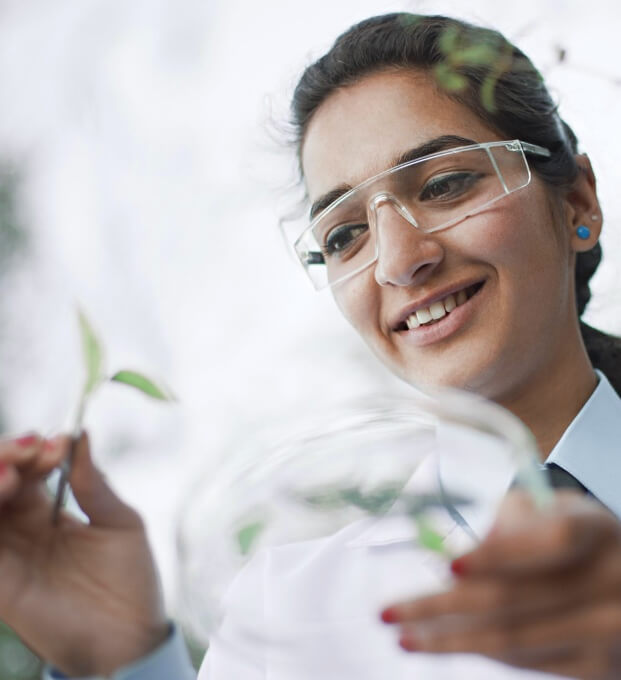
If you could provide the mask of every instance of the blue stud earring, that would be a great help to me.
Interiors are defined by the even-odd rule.
[[[586,240],[590,238],[591,233],[590,229],[586,226],[584,225],[580,225],[577,229],[576,233],[579,239],[584,240]]]

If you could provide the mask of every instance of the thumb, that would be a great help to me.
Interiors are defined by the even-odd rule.
[[[108,484],[104,476],[94,464],[91,457],[89,439],[87,433],[83,431],[75,449],[70,481],[74,496],[79,506],[89,519],[91,525],[103,528],[128,529],[142,528],[142,521],[138,513],[120,499]]]

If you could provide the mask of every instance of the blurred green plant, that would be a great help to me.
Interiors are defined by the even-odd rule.
[[[483,34],[466,26],[448,26],[439,37],[438,46],[443,58],[431,69],[435,79],[442,89],[451,95],[462,92],[472,85],[465,73],[474,69],[478,72],[477,79],[480,83],[479,92],[483,108],[490,113],[495,113],[497,109],[496,98],[496,87],[503,74],[509,72],[532,71],[532,65],[524,58],[514,56],[512,45],[499,35]],[[414,28],[424,16],[412,14],[401,17],[401,21],[404,26]]]
[[[26,234],[19,216],[17,194],[19,183],[19,174],[10,164],[0,162],[0,280],[5,276],[14,257],[25,247],[27,240]],[[5,431],[2,407],[0,403],[0,430]],[[0,325],[0,336],[4,330]]]
[[[0,164],[0,275],[4,274],[11,259],[17,251],[25,245],[26,235],[19,218],[17,204],[17,192],[19,177],[16,171],[8,166]]]
[[[445,58],[435,66],[433,71],[438,84],[449,93],[461,92],[468,87],[469,81],[463,73],[463,68],[481,68],[485,74],[480,89],[481,103],[486,110],[492,113],[496,111],[495,90],[498,81],[504,73],[519,66],[514,58],[511,45],[501,38],[495,39],[490,38],[482,42],[480,36],[476,39],[470,32],[456,27],[449,27],[443,33],[439,41],[439,48]]]
[[[198,671],[201,665],[207,649],[204,645],[199,642],[188,632],[184,630],[183,633],[184,639],[194,668]]]
[[[444,538],[433,527],[428,513],[436,509],[469,505],[472,500],[445,492],[436,494],[404,493],[404,482],[392,482],[376,486],[374,489],[365,490],[357,486],[343,487],[327,486],[318,488],[297,499],[313,509],[322,512],[337,512],[350,507],[357,508],[372,516],[381,516],[386,514],[398,503],[400,512],[404,512],[412,521],[417,531],[415,540],[417,544],[431,551],[448,556],[449,554],[444,544]],[[252,520],[242,526],[236,533],[237,545],[241,555],[246,556],[251,553],[258,538],[267,526],[267,520],[257,519],[257,515],[266,514],[256,509]]]
[[[19,218],[17,204],[17,192],[19,181],[19,175],[13,168],[5,164],[0,164],[0,278],[5,275],[12,259],[25,245],[27,240],[25,231]],[[0,680],[36,680],[40,678],[42,664],[36,655],[28,648],[22,642],[9,626],[0,621]],[[0,428],[4,431],[2,415],[0,411]]]
[[[265,522],[261,521],[256,521],[244,526],[237,532],[237,539],[240,552],[243,555],[247,555],[250,551],[255,541],[258,537],[265,527]]]
[[[449,505],[454,507],[467,505],[472,501],[444,492],[440,494],[410,494],[403,491],[404,484],[397,482],[379,486],[369,491],[354,486],[345,488],[327,488],[306,496],[303,500],[310,506],[323,511],[339,510],[351,506],[359,508],[371,515],[376,516],[384,515],[398,502],[417,529],[416,542],[423,547],[437,553],[448,554],[442,536],[434,530],[427,514],[431,510],[447,507]]]
[[[28,648],[24,645],[15,633],[5,624],[0,622],[0,676],[1,680],[39,680],[41,676],[42,664],[38,657]]]

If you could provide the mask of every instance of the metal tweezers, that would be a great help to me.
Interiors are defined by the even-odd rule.
[[[67,487],[71,473],[78,444],[82,435],[81,429],[72,434],[68,453],[60,467],[60,476],[55,496],[52,514],[52,524],[57,526],[59,522],[61,510],[65,504],[66,500]]]

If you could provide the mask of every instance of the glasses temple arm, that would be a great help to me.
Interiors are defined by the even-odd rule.
[[[540,156],[547,157],[551,157],[551,152],[546,148],[536,145],[525,142],[520,142],[524,152],[529,153]]]
[[[310,265],[325,264],[325,259],[323,254],[319,251],[309,251],[302,254],[301,259],[304,265],[306,266]]]

